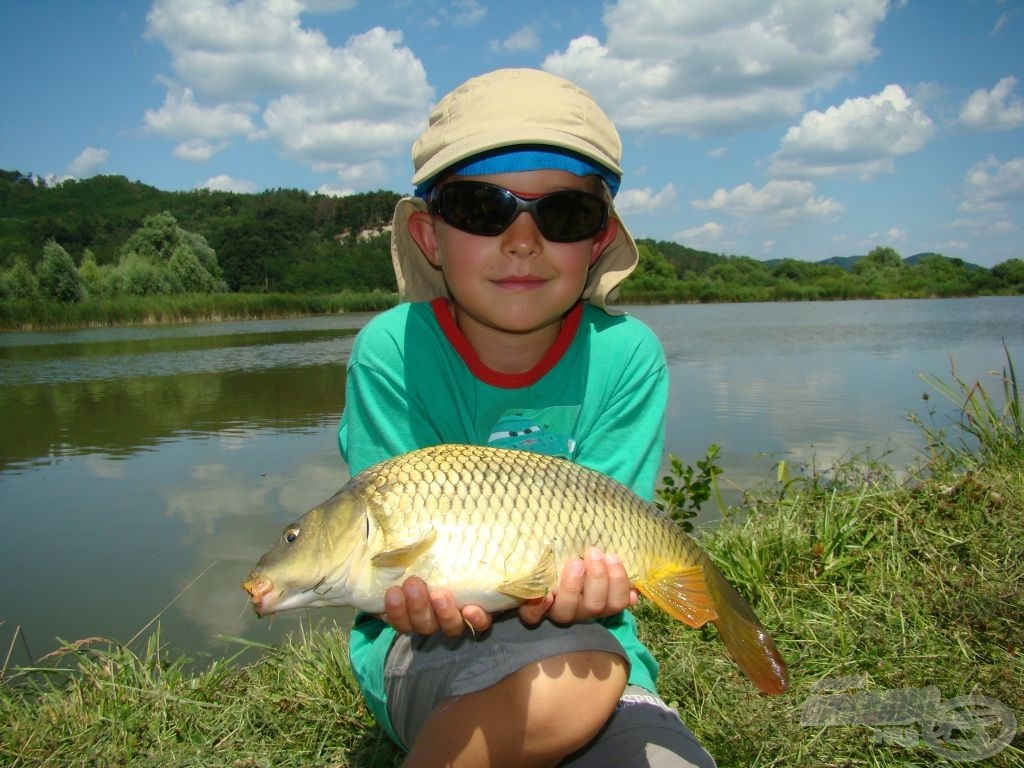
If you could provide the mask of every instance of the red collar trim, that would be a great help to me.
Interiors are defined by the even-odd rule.
[[[514,389],[532,385],[545,376],[562,358],[574,339],[581,321],[583,309],[582,301],[575,304],[566,315],[558,336],[552,346],[531,370],[520,373],[503,373],[487,367],[480,359],[461,330],[457,325],[450,311],[447,298],[439,297],[430,301],[433,312],[446,338],[473,374],[484,383],[501,388]]]

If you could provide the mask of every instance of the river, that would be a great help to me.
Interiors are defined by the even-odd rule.
[[[355,333],[372,315],[353,314],[303,319],[0,335],[0,648],[11,664],[28,664],[64,641],[100,636],[140,646],[159,621],[162,639],[172,651],[201,661],[238,650],[234,637],[273,643],[300,625],[336,616],[337,611],[311,611],[260,621],[249,611],[239,582],[288,521],[335,491],[348,478],[334,436],[343,403],[344,369]],[[657,332],[665,347],[672,379],[666,449],[693,464],[712,442],[722,447],[723,487],[729,499],[771,477],[782,459],[794,474],[867,453],[903,470],[920,456],[921,433],[906,417],[912,412],[941,426],[957,415],[917,374],[934,374],[948,380],[951,357],[965,380],[981,379],[1001,403],[999,380],[989,372],[1004,365],[1003,339],[1018,366],[1024,366],[1024,297],[940,300],[628,307]],[[700,520],[711,521],[716,510],[706,508]]]

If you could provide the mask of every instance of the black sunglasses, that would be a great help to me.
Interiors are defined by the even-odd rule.
[[[543,237],[552,242],[564,243],[581,241],[593,237],[607,225],[609,213],[608,204],[599,196],[580,190],[561,190],[531,199],[525,199],[502,187],[478,181],[453,181],[434,190],[429,197],[429,211],[457,229],[479,236],[496,236],[505,231],[522,212],[530,213]]]

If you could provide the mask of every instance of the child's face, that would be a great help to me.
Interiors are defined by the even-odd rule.
[[[460,320],[511,333],[527,333],[560,325],[562,316],[581,297],[589,268],[616,235],[617,224],[612,216],[606,228],[591,238],[577,242],[559,243],[545,239],[530,213],[521,213],[505,231],[493,237],[474,235],[452,227],[439,218],[418,213],[410,222],[410,232],[432,264],[442,269]],[[568,189],[596,192],[598,187],[592,179],[585,179],[563,171],[545,170],[478,176],[458,176],[457,181],[482,181],[508,189],[525,198],[529,198]]]

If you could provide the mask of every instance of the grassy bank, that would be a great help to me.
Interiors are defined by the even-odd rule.
[[[290,294],[258,293],[190,294],[163,296],[137,296],[114,299],[93,299],[77,304],[20,300],[0,301],[0,330],[30,330],[256,319],[266,319],[350,312],[379,311],[393,306],[397,300],[397,294],[377,291],[329,294]]]
[[[676,707],[722,766],[931,766],[940,764],[938,746],[972,762],[999,733],[1000,717],[1024,718],[1024,445],[1016,383],[1008,375],[1008,408],[997,407],[973,386],[951,384],[947,394],[968,400],[962,429],[934,430],[923,468],[899,483],[885,467],[848,464],[817,476],[754,492],[701,540],[735,585],[749,596],[791,666],[792,690],[772,698],[757,694],[728,659],[714,629],[688,630],[644,603],[638,611],[644,638],[662,663],[661,694]],[[162,646],[157,633],[140,652],[101,640],[81,640],[31,669],[5,669],[0,691],[0,764],[12,766],[128,765],[139,766],[393,766],[400,758],[361,705],[348,669],[343,633],[320,627],[263,651],[258,661],[240,665],[227,658],[197,672]],[[873,729],[867,723],[886,714],[877,697],[899,690],[920,711]],[[978,765],[1024,767],[1024,737],[1010,743]],[[874,693],[876,702],[854,711],[826,697]],[[968,721],[963,704],[997,702],[984,721]],[[922,715],[920,703],[933,691],[935,716]]]

